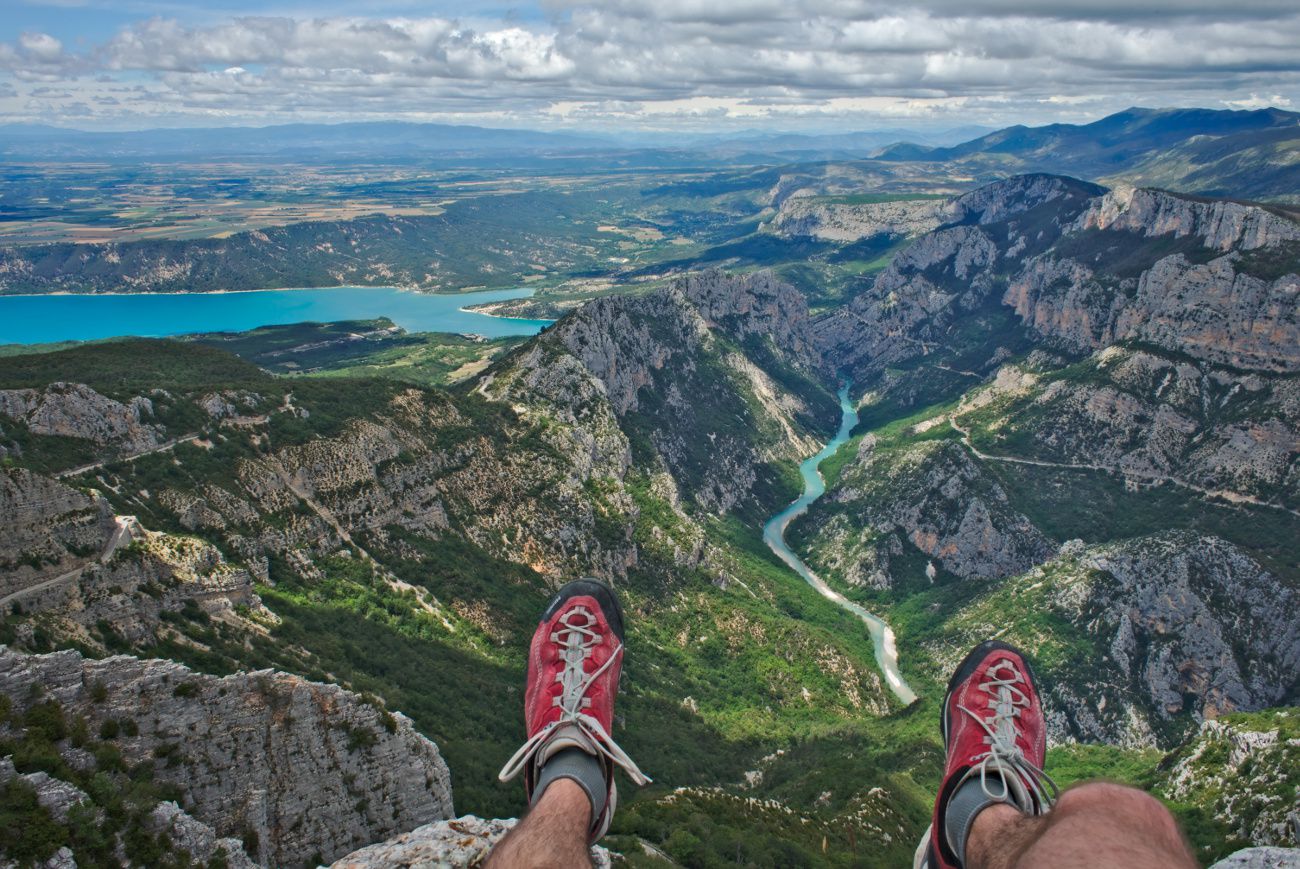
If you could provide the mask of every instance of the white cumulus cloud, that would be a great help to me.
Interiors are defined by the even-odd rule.
[[[215,118],[255,121],[348,117],[471,118],[477,115],[518,123],[651,124],[773,121],[826,123],[836,117],[861,126],[884,117],[905,117],[943,123],[1075,120],[1131,105],[1291,106],[1300,96],[1300,7],[1294,0],[1245,0],[1231,4],[1201,0],[1157,0],[1140,5],[1112,0],[924,0],[910,3],[857,0],[611,0],[598,3],[549,0],[540,15],[491,17],[251,14],[193,19],[174,15],[142,18],[95,44],[70,43],[51,33],[29,32],[0,46],[0,77],[13,93],[0,90],[0,112],[56,118],[73,102],[93,119],[119,122],[128,111],[142,117]],[[130,101],[108,92],[114,84],[138,88]],[[42,96],[34,93],[37,85],[61,86]]]

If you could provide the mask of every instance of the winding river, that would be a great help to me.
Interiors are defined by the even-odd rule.
[[[785,531],[792,520],[807,512],[809,506],[825,493],[825,482],[819,470],[820,464],[836,452],[848,439],[858,420],[857,410],[849,396],[849,387],[847,383],[838,393],[842,414],[841,424],[835,437],[817,453],[801,463],[800,470],[804,485],[803,494],[783,510],[772,517],[764,526],[763,539],[773,552],[823,596],[862,619],[872,637],[877,661],[891,689],[900,701],[908,705],[916,699],[916,695],[903,679],[900,672],[894,632],[883,620],[834,590],[814,572],[785,542]]]

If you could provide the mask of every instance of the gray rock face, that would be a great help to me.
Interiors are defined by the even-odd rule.
[[[851,242],[883,234],[909,238],[921,235],[936,228],[946,219],[948,203],[944,200],[910,200],[859,204],[827,203],[810,197],[794,196],[783,201],[776,215],[763,225],[763,230],[782,237],[791,238],[805,237],[834,242]]]
[[[1088,210],[1078,218],[1074,228],[1125,231],[1152,237],[1171,234],[1176,237],[1197,236],[1208,247],[1224,251],[1233,249],[1250,250],[1300,240],[1300,227],[1292,221],[1264,209],[1237,202],[1197,200],[1158,190],[1126,187],[1108,192],[1094,201]]]
[[[1220,539],[1186,532],[1168,532],[1090,547],[1067,544],[1057,558],[1012,579],[953,616],[946,637],[926,644],[944,672],[974,643],[996,634],[1034,654],[1045,690],[1050,734],[1055,741],[1102,741],[1128,746],[1170,746],[1181,740],[1190,724],[1233,711],[1251,711],[1295,702],[1294,687],[1300,677],[1300,628],[1293,617],[1298,604],[1295,591],[1232,545]]]
[[[449,774],[436,746],[415,732],[404,715],[389,715],[336,686],[313,683],[288,674],[266,671],[218,678],[201,675],[173,662],[117,657],[90,661],[71,651],[32,656],[0,648],[0,688],[19,714],[38,699],[56,699],[68,715],[83,715],[94,732],[107,720],[134,721],[139,735],[120,737],[116,742],[128,764],[152,764],[156,780],[178,785],[194,818],[213,829],[218,837],[240,837],[251,831],[259,841],[258,863],[274,865],[300,865],[318,852],[328,860],[363,844],[452,814]],[[201,834],[182,823],[187,836]],[[176,826],[176,816],[159,821]]]
[[[849,584],[885,588],[899,580],[893,561],[902,554],[904,540],[919,549],[947,571],[967,579],[995,579],[1019,573],[1048,557],[1055,549],[1033,523],[1009,506],[1005,492],[954,442],[928,442],[902,450],[879,451],[866,445],[842,471],[838,485],[796,525],[809,531],[808,547],[814,568],[824,571],[823,575],[843,577]]]
[[[1158,260],[1138,277],[1135,291],[1098,278],[1087,266],[1046,258],[1030,262],[1017,278],[1011,281],[1003,298],[1029,326],[1074,348],[1089,351],[1121,340],[1142,340],[1203,359],[1251,369],[1294,372],[1300,369],[1300,277],[1292,273],[1270,281],[1239,272],[1233,254],[1201,264],[1192,263],[1179,253]]]
[[[201,864],[215,858],[221,858],[230,869],[254,869],[259,865],[247,855],[240,839],[232,837],[219,838],[212,827],[197,820],[186,813],[174,802],[159,803],[149,815],[144,824],[145,829],[154,834],[165,834],[173,846],[189,853],[192,859]]]
[[[440,869],[444,867],[471,867],[480,866],[495,843],[515,826],[517,820],[481,819],[471,814],[455,819],[428,824],[384,842],[360,849],[339,859],[332,864],[331,869]],[[596,869],[608,869],[611,865],[610,853],[604,848],[596,846],[591,849],[592,862]]]
[[[48,477],[20,468],[2,468],[0,472],[0,598],[70,569],[100,554],[114,529],[111,508],[101,497],[80,491]]]
[[[630,536],[622,540],[595,534],[596,512],[584,489],[591,479],[618,480],[627,467],[627,445],[606,410],[593,409],[545,429],[545,444],[519,443],[529,429],[504,422],[500,439],[464,434],[470,425],[445,398],[415,390],[399,393],[377,417],[350,422],[336,435],[282,448],[268,455],[239,461],[230,480],[186,490],[170,489],[152,493],[157,502],[176,516],[179,524],[218,539],[264,582],[268,557],[279,556],[306,578],[314,576],[313,559],[343,550],[355,551],[362,534],[370,548],[399,547],[392,534],[409,533],[426,539],[454,533],[515,561],[523,556],[542,574],[558,577],[585,571],[608,578],[621,576],[636,559]],[[630,503],[611,495],[610,512],[631,510]],[[560,376],[552,371],[544,374],[549,383]]]
[[[1088,555],[1085,564],[1114,578],[1116,584],[1094,600],[1119,617],[1111,654],[1121,672],[1139,677],[1162,712],[1170,715],[1187,709],[1189,696],[1196,714],[1204,716],[1237,709],[1252,710],[1283,702],[1300,672],[1300,627],[1291,616],[1299,605],[1295,593],[1226,541],[1177,533],[1162,539],[1147,538],[1141,545],[1103,548]]]
[[[553,332],[564,345],[602,384],[618,415],[640,409],[639,394],[643,388],[656,386],[656,372],[688,373],[694,357],[710,340],[710,330],[716,330],[741,343],[751,337],[769,338],[790,363],[810,371],[818,370],[821,360],[803,295],[766,272],[733,276],[714,269],[682,277],[665,291],[634,298],[607,297],[593,301],[555,326]]]
[[[695,354],[707,339],[707,325],[702,316],[685,303],[685,297],[677,290],[632,300],[609,297],[597,299],[554,327],[555,334],[573,356],[601,383],[617,415],[640,409],[640,390],[654,385],[657,373],[667,368],[680,369],[682,361]]]
[[[541,342],[511,365],[484,377],[481,388],[485,395],[528,404],[550,417],[559,411],[600,432],[595,443],[638,442],[644,451],[652,451],[682,491],[707,510],[726,513],[753,493],[774,460],[799,458],[816,449],[816,440],[806,434],[811,425],[826,425],[835,417],[829,394],[816,405],[798,397],[779,378],[791,376],[813,379],[825,376],[802,295],[765,273],[737,276],[710,271],[683,278],[665,290],[635,297],[609,297],[596,300],[558,322]],[[610,429],[599,405],[602,394],[612,406],[619,434]],[[735,347],[758,349],[748,356]]]
[[[21,775],[18,774],[11,758],[0,758],[0,783],[8,782],[18,777],[35,792],[38,804],[48,812],[54,820],[62,823],[67,821],[71,809],[88,798],[87,794],[75,785],[53,778],[43,771]]]
[[[815,372],[821,365],[820,352],[812,330],[806,301],[802,294],[767,271],[734,275],[717,270],[706,270],[686,275],[673,284],[671,291],[680,292],[699,312],[707,326],[741,342],[752,337],[769,338],[789,364]]]
[[[1293,509],[1300,508],[1300,377],[1251,374],[1149,351],[1111,346],[1066,372],[1046,374],[981,423],[989,440],[1015,443],[1014,454],[1022,458],[1101,468],[1121,473],[1142,487],[1172,481],[1230,499],[1250,499]]]
[[[1010,306],[1024,324],[1041,337],[1078,351],[1091,351],[1122,340],[1142,340],[1198,358],[1256,370],[1300,371],[1300,261],[1288,271],[1285,257],[1294,259],[1300,224],[1259,207],[1223,202],[1199,202],[1152,190],[1114,192],[1053,176],[1025,176],[981,188],[953,202],[954,222],[920,238],[877,277],[872,289],[817,322],[817,335],[829,360],[861,374],[879,373],[883,366],[940,350],[961,326],[961,315],[991,302]],[[1170,254],[1170,243],[1183,246]]]
[[[1209,869],[1300,869],[1300,848],[1259,847],[1241,850],[1213,864]]]
[[[107,625],[117,636],[133,644],[150,645],[158,635],[163,613],[177,613],[191,603],[213,616],[226,614],[239,605],[261,611],[261,601],[253,588],[253,578],[247,570],[228,563],[214,546],[194,538],[152,533],[137,529],[136,550],[119,554],[105,564],[91,563],[74,580],[23,598],[22,604],[24,613],[42,613],[69,628],[72,634]]]
[[[28,389],[0,390],[0,416],[6,416],[24,423],[32,433],[86,439],[100,446],[112,447],[124,453],[137,453],[154,447],[165,441],[165,432],[162,426],[145,421],[154,414],[152,402],[143,396],[136,396],[125,404],[104,396],[87,386],[75,383],[54,383],[42,390]]]
[[[954,200],[951,210],[953,223],[977,223],[983,225],[999,223],[1052,202],[1063,204],[1076,204],[1081,196],[1092,198],[1104,194],[1107,188],[1070,178],[1049,174],[1036,173],[1016,176],[989,184],[968,193]]]
[[[1161,794],[1172,800],[1202,807],[1237,838],[1258,845],[1300,845],[1300,800],[1296,799],[1300,780],[1300,722],[1294,721],[1295,709],[1263,711],[1250,716],[1204,721],[1196,733],[1160,766],[1164,775],[1158,786]]]
[[[964,225],[942,228],[925,235],[895,257],[889,266],[878,276],[871,290],[817,321],[817,336],[827,358],[839,365],[877,374],[887,365],[928,352],[929,345],[940,341],[954,318],[977,304],[992,287],[988,269],[1000,255],[991,237],[978,226]],[[951,280],[936,271],[947,266]]]

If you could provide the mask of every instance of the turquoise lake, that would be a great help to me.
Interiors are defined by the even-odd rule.
[[[497,317],[461,310],[464,306],[528,297],[533,291],[525,289],[492,290],[451,295],[420,294],[391,288],[341,287],[324,289],[293,289],[221,293],[0,296],[0,344],[16,343],[25,344],[131,336],[156,337],[204,332],[241,331],[261,326],[311,321],[322,322],[386,317],[410,332],[475,333],[489,338],[536,334],[551,321]]]

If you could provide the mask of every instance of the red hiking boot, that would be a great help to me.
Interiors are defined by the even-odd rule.
[[[917,850],[913,869],[960,869],[961,863],[948,841],[945,820],[949,799],[966,781],[979,780],[989,803],[1007,803],[1030,815],[1044,814],[1056,799],[1057,787],[1043,771],[1046,749],[1046,724],[1028,660],[1018,649],[999,641],[987,641],[974,648],[958,667],[950,681],[940,716],[947,756],[943,781],[937,798],[931,826]]]
[[[598,840],[607,830],[615,809],[616,793],[613,771],[620,766],[638,786],[650,781],[610,736],[614,705],[621,670],[624,630],[622,611],[611,587],[588,577],[564,585],[549,603],[532,638],[529,656],[525,702],[526,741],[500,772],[499,779],[506,782],[522,771],[530,805],[539,772],[548,759],[564,749],[577,748],[597,758],[604,770],[608,794],[603,810],[593,819],[591,842]]]

